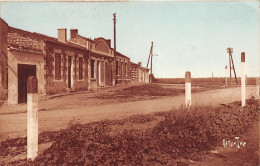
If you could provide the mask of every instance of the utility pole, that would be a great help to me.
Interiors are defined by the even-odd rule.
[[[153,82],[152,81],[152,75],[153,77],[152,72],[152,57],[154,56],[153,53],[153,40],[151,43],[151,47],[148,60],[147,67],[145,68],[148,68],[149,62],[151,58],[151,66],[150,70],[151,70],[149,77],[149,83]]]
[[[152,60],[153,54],[153,50],[152,48],[151,51],[151,77],[152,75]],[[152,43],[152,47],[153,49],[153,41]]]
[[[148,68],[149,63],[151,55],[153,51],[153,40],[152,43],[149,55],[148,60],[148,62],[146,68]]]
[[[114,24],[114,50],[116,53],[116,13],[113,14],[114,18],[113,17]]]
[[[114,28],[114,75],[113,73],[114,77],[114,85],[118,84],[117,83],[116,78],[117,77],[116,74],[117,71],[115,71],[119,69],[116,68],[116,13],[113,14]]]
[[[233,50],[233,48],[229,48],[231,47],[227,48],[227,53],[229,53],[229,59],[230,73],[230,86],[231,84],[231,80],[232,82],[231,77],[231,70],[233,69],[235,77],[236,83],[237,84],[238,84],[236,74],[233,60],[232,56]],[[231,65],[232,62],[232,67]]]

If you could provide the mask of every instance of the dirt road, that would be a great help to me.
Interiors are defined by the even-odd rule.
[[[137,114],[144,114],[162,111],[167,111],[176,107],[176,108],[184,104],[184,95],[173,97],[166,97],[159,99],[140,101],[127,102],[114,104],[109,104],[97,106],[87,106],[89,107],[79,106],[78,108],[70,109],[61,109],[57,108],[56,110],[48,111],[39,111],[39,132],[46,131],[52,131],[59,130],[67,127],[68,122],[74,121],[82,123],[85,123],[107,119],[118,119],[129,116]],[[235,101],[240,100],[240,87],[225,89],[221,89],[197,93],[192,94],[192,105],[216,105],[229,103]],[[16,114],[8,114],[0,115],[0,136],[1,140],[8,138],[21,137],[26,136],[26,113],[18,113]],[[247,87],[247,96],[248,98],[255,94],[255,87]],[[73,96],[71,96],[71,100],[73,100]]]

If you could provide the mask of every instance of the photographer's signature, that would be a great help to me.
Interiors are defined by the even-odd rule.
[[[241,141],[240,142],[239,137],[235,137],[234,136],[235,140],[229,140],[223,139],[223,144],[224,148],[230,148],[235,147],[236,149],[236,150],[242,147],[245,147],[246,146],[246,142],[245,141]]]

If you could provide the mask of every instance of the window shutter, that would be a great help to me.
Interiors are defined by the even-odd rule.
[[[60,80],[61,78],[61,55],[59,54],[55,54],[55,78],[56,80]]]
[[[82,80],[83,78],[83,58],[81,57],[79,57],[79,80]]]

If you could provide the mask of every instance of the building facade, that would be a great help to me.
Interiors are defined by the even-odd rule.
[[[116,52],[116,72],[115,70],[116,74],[116,84],[127,83],[131,83],[131,79],[130,64],[130,58],[127,57],[118,52]]]
[[[7,40],[8,32],[8,25],[5,21],[0,18],[0,54],[0,100],[7,100],[8,96],[8,68],[7,64],[8,52],[7,48],[8,46]]]
[[[70,29],[71,37],[69,41],[78,45],[85,47],[89,50],[89,89],[93,89],[94,90],[98,88],[98,87],[111,86],[115,85],[115,77],[113,74],[115,69],[114,68],[114,51],[111,47],[111,40],[107,40],[103,38],[97,38],[93,40],[84,37],[79,35],[77,29]]]
[[[149,69],[142,67],[142,63],[140,62],[137,64],[132,62],[130,63],[131,77],[131,82],[134,83],[149,83]]]
[[[29,76],[36,76],[38,80],[38,95],[50,95],[74,91],[96,90],[100,87],[113,86],[124,83],[129,83],[133,82],[130,58],[114,50],[111,46],[111,41],[103,38],[97,38],[93,40],[79,35],[77,29],[70,29],[70,40],[67,39],[67,29],[58,29],[58,34],[57,38],[51,37],[41,34],[10,27],[5,21],[0,18],[0,33],[1,41],[0,46],[1,50],[0,57],[0,100],[7,100],[9,104],[23,103],[27,101],[27,80]],[[140,66],[138,72],[140,76],[137,82],[146,82],[146,72],[150,71]]]

